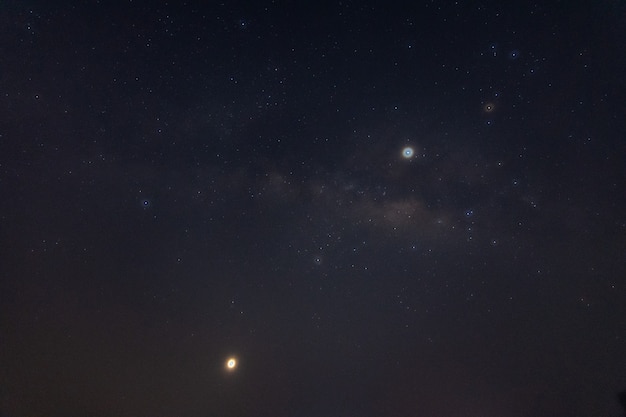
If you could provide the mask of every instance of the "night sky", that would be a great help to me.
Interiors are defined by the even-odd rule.
[[[621,1],[504,2],[500,1],[344,2],[66,1],[1,1],[0,6],[0,414],[4,417],[318,417],[528,417],[615,417],[623,413],[616,394],[626,389],[626,5]]]

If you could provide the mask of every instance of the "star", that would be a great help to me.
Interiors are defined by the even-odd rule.
[[[232,372],[237,368],[237,359],[234,357],[229,357],[226,361],[225,363],[225,367],[227,371]]]
[[[414,150],[412,147],[408,146],[402,150],[402,155],[405,159],[409,159],[413,157],[414,155]]]

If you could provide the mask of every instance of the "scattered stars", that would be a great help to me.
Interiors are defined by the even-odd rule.
[[[495,43],[493,43],[489,45],[489,52],[491,56],[496,57],[497,55],[498,49],[498,45]]]
[[[8,357],[0,362],[7,380],[18,380],[14,408],[26,415],[52,415],[60,405],[54,396],[84,376],[84,348],[118,360],[88,373],[94,384],[68,387],[77,397],[91,400],[68,412],[103,415],[113,409],[144,417],[158,409],[198,415],[239,415],[288,409],[291,415],[357,415],[365,409],[409,410],[426,402],[433,415],[451,414],[452,407],[470,414],[495,413],[512,391],[519,395],[520,415],[567,415],[569,404],[560,397],[536,404],[536,390],[525,389],[559,379],[553,368],[541,367],[559,355],[590,358],[588,366],[575,368],[559,390],[566,394],[582,380],[589,387],[609,387],[602,371],[618,362],[624,349],[622,306],[626,220],[624,216],[622,118],[619,64],[600,60],[615,57],[620,45],[608,34],[620,32],[615,18],[594,13],[598,26],[569,24],[587,18],[583,6],[525,8],[456,2],[387,7],[339,2],[330,11],[275,3],[243,8],[228,2],[145,7],[132,0],[120,6],[100,2],[60,12],[43,7],[41,19],[15,1],[8,9],[2,95],[7,106],[0,129],[0,184],[8,196],[0,201],[3,245],[2,272],[15,282],[0,283],[0,304],[11,332],[24,337],[8,338]],[[525,375],[490,390],[496,404],[477,404],[473,395],[454,395],[454,405],[444,403],[448,393],[413,389],[434,380],[471,384],[478,374],[506,380],[506,375]],[[111,375],[132,375],[133,386],[148,387],[155,392],[130,399],[106,389],[94,393],[91,386],[112,386]],[[392,381],[388,395],[367,396],[379,380]],[[39,34],[55,31],[55,23],[63,22],[65,34],[47,43]],[[515,351],[493,363],[493,351],[511,345]],[[184,396],[167,394],[184,376]],[[44,373],[62,367],[61,385]],[[128,24],[110,25],[110,16],[128,16]],[[596,391],[580,395],[597,409]],[[42,401],[27,401],[34,385]],[[346,389],[357,402],[340,402]],[[594,409],[578,408],[579,415],[592,415]],[[356,385],[349,377],[358,371],[362,378]],[[360,373],[363,360],[375,368]],[[470,358],[458,372],[458,359]]]

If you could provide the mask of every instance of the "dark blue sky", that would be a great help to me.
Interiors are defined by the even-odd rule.
[[[384,2],[340,2],[305,5],[292,2],[96,2],[5,1],[0,5],[0,223],[0,413],[9,416],[423,416],[618,416],[621,410],[615,395],[626,388],[626,217],[624,209],[626,139],[626,10],[620,2],[571,3],[421,2],[411,7]],[[230,356],[238,358],[238,367],[230,373],[223,366]]]

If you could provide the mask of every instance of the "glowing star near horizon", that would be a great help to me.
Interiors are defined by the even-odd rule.
[[[411,147],[405,147],[402,151],[402,155],[405,159],[409,159],[413,157],[414,155],[414,149]]]
[[[237,366],[237,362],[236,358],[232,357],[228,358],[225,364],[225,367],[227,371],[231,371],[231,372],[235,370]]]

